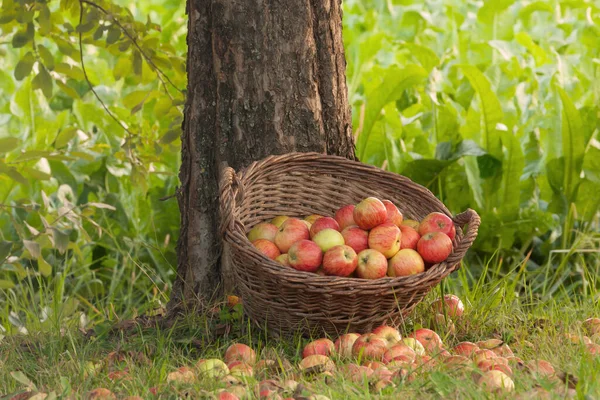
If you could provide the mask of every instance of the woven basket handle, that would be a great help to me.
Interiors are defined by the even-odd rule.
[[[233,228],[236,201],[241,201],[244,196],[244,186],[233,168],[229,167],[224,167],[221,173],[221,178],[219,183],[220,197],[220,226],[219,228],[222,236],[229,226]]]
[[[452,267],[450,272],[460,269],[460,262],[477,237],[478,229],[481,223],[479,215],[473,209],[468,209],[454,217],[454,222],[462,228],[466,225],[468,225],[467,229],[462,239],[455,248],[453,253],[450,257],[449,262],[450,265],[454,264]]]

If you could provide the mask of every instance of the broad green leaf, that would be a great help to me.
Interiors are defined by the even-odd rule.
[[[35,60],[34,56],[32,52],[27,52],[23,57],[17,64],[14,71],[14,76],[16,80],[22,80],[28,76],[31,72]]]
[[[417,159],[407,164],[406,168],[404,169],[402,173],[414,181],[424,186],[429,187],[436,182],[446,168],[454,162],[449,160],[425,159]]]
[[[495,15],[501,13],[506,10],[509,6],[515,2],[515,0],[484,0],[483,6],[478,10],[477,16],[479,20],[483,23],[488,24],[493,24]]]
[[[35,168],[29,167],[30,166],[26,166],[22,168],[22,172],[24,173],[32,179],[39,181],[49,180],[52,176]]]
[[[32,81],[32,88],[37,89],[41,89],[45,97],[48,98],[52,97],[53,80],[47,69],[45,67],[41,67],[39,72]]]
[[[382,109],[386,104],[399,98],[405,90],[423,81],[427,76],[427,72],[422,67],[414,65],[410,65],[401,70],[395,67],[391,68],[384,78],[383,83],[378,87],[366,95],[367,100],[364,124],[363,129],[358,136],[357,149],[357,153],[360,159],[364,158],[366,146],[368,142],[371,131],[375,122],[379,117]]]
[[[15,288],[16,285],[11,281],[7,280],[0,280],[0,289],[2,289],[6,290]]]
[[[583,168],[586,178],[595,183],[600,183],[600,142],[596,140],[592,140],[590,143],[584,156]]]
[[[51,71],[54,70],[55,65],[54,58],[54,57],[50,51],[44,46],[40,44],[37,47],[38,52],[42,60],[44,65],[47,69]]]
[[[134,50],[132,54],[132,66],[134,74],[138,76],[142,74],[142,58],[140,53],[136,50]]]
[[[124,106],[131,110],[137,106],[145,101],[148,96],[149,96],[150,92],[143,90],[138,91],[134,91],[128,94],[123,98],[123,102]]]
[[[17,148],[21,144],[21,140],[17,138],[11,137],[7,137],[3,138],[0,138],[0,154],[5,153],[7,153]]]
[[[20,48],[25,46],[28,42],[32,40],[33,36],[33,24],[28,24],[28,27],[25,31],[19,31],[14,34],[12,40],[12,47],[15,48]],[[30,25],[31,27],[30,29],[29,27]]]
[[[171,129],[161,137],[162,138],[158,141],[162,144],[168,144],[174,141],[179,138],[181,134],[181,130],[179,129]]]
[[[501,213],[507,220],[511,221],[518,218],[520,202],[520,179],[525,163],[523,153],[518,139],[512,132],[504,132],[502,138],[505,149],[505,156],[502,165],[502,195],[500,201],[501,209]]]
[[[457,160],[462,157],[470,155],[473,156],[478,156],[486,154],[486,153],[478,144],[471,140],[463,140],[454,146],[451,142],[443,142],[438,144],[436,148],[436,158],[442,160]]]
[[[408,50],[411,56],[415,58],[423,67],[428,72],[430,72],[436,67],[440,64],[440,59],[434,51],[428,47],[424,46],[411,42],[401,43],[401,48],[404,48]]]
[[[519,12],[519,17],[522,19],[527,19],[535,12],[546,12],[552,14],[554,13],[554,9],[550,2],[546,1],[536,1],[529,4],[522,8]]]
[[[68,247],[69,241],[69,237],[68,235],[57,228],[51,228],[52,237],[53,245],[56,249],[58,249],[61,254],[64,254]]]
[[[564,189],[565,177],[565,158],[563,157],[553,159],[549,160],[546,164],[546,175],[551,188],[554,192],[558,194],[563,193]]]
[[[477,157],[477,162],[478,168],[480,172],[480,177],[483,179],[487,179],[501,175],[502,167],[502,161],[493,156],[489,154],[485,154]]]
[[[24,246],[28,251],[31,256],[35,259],[39,258],[41,255],[41,249],[39,243],[33,241],[27,240],[23,240],[23,244]]]
[[[50,151],[42,150],[29,150],[31,151],[26,151],[21,153],[16,159],[15,161],[24,162],[22,161],[38,160],[42,158],[42,157],[46,157],[50,156],[51,152]]]
[[[46,262],[46,261],[41,255],[37,258],[38,266],[38,270],[43,276],[47,277],[51,275],[52,273],[52,266]]]
[[[70,78],[77,80],[84,80],[84,75],[82,70],[78,67],[69,65],[70,64],[63,63],[59,63],[55,65],[55,72],[66,75]]]
[[[5,260],[10,254],[12,247],[12,242],[4,241],[0,241],[0,262]]]
[[[483,209],[484,205],[484,199],[482,183],[479,168],[476,157],[472,156],[467,156],[463,158],[467,180],[475,201],[479,209]]]
[[[541,66],[545,64],[550,62],[550,59],[546,52],[538,45],[536,44],[528,33],[524,32],[519,32],[514,36],[517,42],[528,50],[534,58],[537,66]]]
[[[15,181],[20,183],[23,185],[28,185],[29,182],[27,180],[23,175],[14,168],[9,168],[8,170],[4,172],[5,174]]]
[[[58,134],[56,138],[54,143],[54,147],[58,149],[63,147],[67,145],[77,134],[77,128],[71,127],[67,127],[69,128],[62,129]]]
[[[38,15],[39,30],[39,34],[44,35],[44,36],[50,33],[52,27],[51,14],[50,10],[46,4],[42,5]],[[41,45],[38,45],[38,49],[39,47]]]
[[[582,219],[585,221],[593,221],[596,216],[598,211],[600,208],[600,183],[594,182],[587,179],[583,179],[577,189],[577,195],[575,196],[575,200],[577,211]]]
[[[119,27],[115,25],[111,25],[108,30],[106,41],[107,44],[110,45],[116,43],[119,39],[121,35],[121,31]]]
[[[36,386],[33,383],[23,372],[19,371],[13,371],[9,373],[12,377],[14,379],[20,383],[24,385],[29,389],[36,390]]]

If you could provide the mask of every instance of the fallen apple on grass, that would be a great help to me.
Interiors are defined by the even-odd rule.
[[[184,383],[189,384],[195,382],[196,376],[194,372],[191,368],[187,367],[181,367],[167,375],[167,382]]]
[[[402,337],[400,333],[396,328],[387,325],[383,325],[373,329],[372,333],[380,337],[385,340],[388,348],[390,348],[396,344],[401,341]]]
[[[223,358],[224,362],[228,364],[237,361],[245,363],[251,366],[255,364],[256,360],[256,353],[252,348],[247,345],[240,343],[236,343],[229,346],[226,350]]]
[[[472,357],[473,354],[480,349],[476,344],[471,342],[466,341],[458,344],[453,348],[453,352],[457,355],[459,355],[467,357]]]
[[[495,370],[491,370],[484,373],[479,377],[477,381],[478,385],[487,390],[495,392],[498,391],[512,392],[515,388],[514,383],[511,378],[501,371]]]
[[[325,338],[321,338],[313,341],[307,344],[304,348],[302,353],[302,357],[305,358],[312,355],[319,355],[330,356],[335,351],[335,346],[333,342],[329,339]]]
[[[196,367],[199,373],[199,375],[205,378],[217,378],[225,376],[229,374],[229,369],[225,363],[221,360],[217,359],[202,359],[197,362]]]
[[[408,362],[412,363],[416,357],[416,353],[412,348],[402,342],[393,346],[387,350],[384,354],[382,359],[385,364],[387,364],[393,361],[399,361]]]
[[[321,265],[323,258],[323,254],[318,244],[309,240],[301,240],[294,243],[290,248],[288,252],[288,261],[291,267],[300,271],[315,272]]]
[[[432,303],[432,307],[435,312],[439,314],[446,314],[452,318],[456,318],[462,316],[464,312],[464,305],[458,296],[451,294],[443,296],[443,299],[437,299]]]
[[[442,349],[443,343],[441,339],[437,333],[432,330],[425,328],[420,328],[408,336],[415,339],[421,343],[426,352],[430,354],[438,352]]]
[[[588,334],[588,335],[592,336],[598,334],[600,334],[600,318],[589,318],[584,321],[583,322],[583,327]]]
[[[381,360],[386,350],[387,352],[387,344],[383,339],[372,333],[367,333],[357,338],[353,346],[352,351],[353,356],[359,359],[368,360]]]
[[[315,355],[310,355],[302,359],[303,360],[299,363],[299,367],[302,372],[309,373],[315,373],[317,374],[325,372],[331,372],[335,370],[335,365],[333,361],[327,356],[318,354],[313,354]]]
[[[360,336],[359,334],[355,333],[347,333],[337,338],[334,344],[335,351],[340,357],[345,358],[350,358],[353,356],[352,352],[352,348],[355,342]]]
[[[324,254],[323,259],[322,268],[325,274],[343,277],[348,277],[355,271],[358,265],[358,257],[356,252],[350,247],[346,245],[339,245],[330,249]]]
[[[415,351],[416,356],[421,356],[425,355],[425,349],[421,343],[416,339],[413,337],[410,337],[402,339],[402,342]]]
[[[357,277],[365,279],[378,279],[386,276],[388,265],[386,257],[378,251],[371,249],[362,250],[358,255],[358,264],[356,270]]]

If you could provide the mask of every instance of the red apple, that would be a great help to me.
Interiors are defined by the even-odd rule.
[[[416,250],[418,241],[421,237],[415,229],[407,225],[402,224],[399,228],[401,232],[401,242],[400,249],[407,249],[405,248]]]
[[[236,343],[229,346],[226,351],[224,355],[224,361],[228,364],[232,362],[237,361],[243,362],[251,366],[255,364],[256,360],[256,355],[254,350],[250,347],[244,344]]]
[[[444,364],[447,366],[452,366],[453,368],[460,367],[467,367],[472,365],[472,362],[467,357],[459,355],[453,355],[455,356],[446,357],[444,360]]]
[[[511,368],[506,364],[499,362],[495,359],[488,359],[478,362],[477,367],[480,371],[484,372],[492,370],[497,370],[503,372],[508,376],[513,376],[513,372]]]
[[[251,243],[259,250],[259,251],[269,258],[274,260],[281,255],[280,251],[276,245],[272,242],[265,239],[259,239]]]
[[[452,242],[448,236],[441,232],[433,232],[425,234],[421,237],[417,244],[417,250],[425,262],[436,264],[446,260],[452,251]]]
[[[343,237],[339,231],[332,229],[328,228],[322,230],[315,235],[312,239],[320,248],[324,253],[333,247],[345,244]]]
[[[309,239],[309,231],[304,222],[296,218],[289,218],[281,225],[275,238],[275,243],[281,252],[282,253],[288,253],[291,246],[300,240]]]
[[[326,338],[322,338],[311,342],[306,345],[303,350],[302,357],[305,358],[311,355],[316,355],[316,354],[320,355],[329,356],[333,353],[335,347],[333,342]]]
[[[332,275],[344,277],[348,277],[356,270],[358,263],[358,257],[355,251],[351,247],[344,245],[339,245],[328,250],[323,257],[323,271],[328,275]]]
[[[344,364],[340,369],[340,371],[344,377],[354,383],[362,385],[370,380],[374,372],[372,369],[366,366],[360,366],[356,364]]]
[[[496,354],[490,350],[485,349],[481,349],[476,351],[471,355],[471,357],[476,364],[484,360],[497,358]]]
[[[389,348],[395,345],[400,342],[402,338],[400,332],[395,328],[387,325],[383,325],[374,329],[372,332],[373,333],[378,336],[385,340]]]
[[[484,388],[490,391],[501,391],[510,392],[514,391],[515,386],[511,378],[501,371],[495,370],[491,370],[484,373],[478,380],[478,384]]]
[[[340,227],[336,220],[330,217],[323,217],[316,220],[312,225],[310,229],[310,237],[312,238],[319,232],[325,229],[333,229],[340,232]]]
[[[471,342],[465,341],[467,342],[462,342],[456,345],[453,349],[454,352],[458,355],[464,356],[466,357],[470,357],[477,351],[481,349],[475,344]]]
[[[401,224],[404,226],[408,226],[418,231],[420,223],[417,221],[413,219],[404,219],[403,223]]]
[[[500,346],[492,349],[491,350],[500,357],[509,357],[514,356],[514,354],[508,345],[504,344]]]
[[[313,214],[304,218],[304,220],[308,222],[312,225],[318,219],[323,217],[322,215],[314,214]]]
[[[227,391],[223,391],[219,393],[219,395],[218,400],[239,400],[239,397],[234,394]]]
[[[254,374],[252,366],[242,362],[237,361],[228,365],[231,375],[237,378],[241,378],[252,377]]]
[[[387,350],[386,342],[382,339],[376,335],[371,333],[367,333],[359,337],[355,342],[352,349],[352,353],[354,357],[365,359],[374,360],[381,360],[384,354]]]
[[[401,212],[399,210],[391,201],[387,200],[383,200],[382,202],[385,206],[387,211],[387,215],[386,222],[392,223],[398,227],[402,224],[403,220],[403,216]]]
[[[318,354],[314,354],[303,358],[299,365],[301,371],[311,370],[314,373],[316,369],[319,372],[330,372],[335,370],[335,365],[333,361],[327,356],[322,355]]]
[[[444,296],[443,301],[442,299],[438,299],[431,304],[435,312],[440,314],[444,314],[444,312],[450,317],[454,318],[462,316],[464,312],[464,305],[458,296],[451,294]]]
[[[584,321],[583,322],[583,326],[587,333],[591,336],[595,335],[596,334],[600,334],[600,318],[589,318]]]
[[[455,228],[451,218],[444,214],[439,212],[433,212],[428,215],[423,219],[419,225],[418,233],[422,236],[428,233],[436,232],[440,232],[444,233],[452,240],[455,236]]]
[[[249,231],[247,236],[250,242],[253,242],[259,239],[265,239],[273,242],[278,231],[278,227],[273,224],[264,222],[256,225]]]
[[[354,220],[359,227],[366,230],[369,230],[385,222],[387,218],[387,210],[384,204],[378,199],[374,197],[368,197],[360,202],[355,208],[353,214]]]
[[[368,241],[369,232],[361,229],[355,225],[344,228],[341,233],[346,245],[351,246],[357,254],[364,250],[369,248]]]
[[[278,228],[280,228],[285,221],[290,218],[287,216],[276,216],[271,220],[271,224],[275,225]]]
[[[551,363],[547,361],[543,360],[532,360],[528,362],[527,361],[526,365],[533,375],[538,378],[545,377],[551,377],[555,375],[555,370]]]
[[[402,249],[395,254],[389,261],[387,271],[388,276],[394,277],[407,276],[422,273],[425,269],[424,261],[420,254],[414,250],[410,249]]]
[[[275,259],[277,261],[283,265],[289,267],[290,267],[289,258],[288,254],[286,253],[284,254],[282,254]]]
[[[586,345],[586,349],[589,354],[595,356],[600,356],[600,344],[592,343]]]
[[[432,353],[439,352],[442,348],[443,344],[441,339],[437,333],[429,329],[422,328],[413,332],[409,337],[412,337],[422,344],[425,349],[428,353]]]
[[[301,240],[296,242],[289,248],[288,257],[289,263],[292,268],[300,271],[315,272],[320,266],[323,258],[323,254],[319,246],[315,242],[308,240]]]
[[[413,362],[416,358],[416,354],[414,350],[405,344],[404,343],[400,343],[393,346],[386,351],[383,356],[383,362],[386,364],[396,360],[407,361]]]
[[[358,265],[356,271],[357,277],[365,279],[378,279],[384,277],[387,271],[387,260],[385,256],[376,250],[370,249],[362,250],[358,255]]]
[[[355,207],[354,205],[346,205],[337,210],[333,218],[338,222],[340,229],[345,229],[345,228],[356,224],[354,220],[353,215]]]
[[[360,335],[356,333],[349,333],[341,336],[334,342],[335,351],[339,356],[344,358],[348,358],[352,357],[352,348],[355,342]]]
[[[376,250],[383,254],[387,258],[393,257],[400,249],[401,232],[397,226],[391,223],[386,222],[373,228],[369,233],[368,240],[369,248]]]

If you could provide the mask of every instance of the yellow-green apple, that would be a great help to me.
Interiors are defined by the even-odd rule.
[[[394,277],[407,276],[422,273],[425,269],[424,261],[420,254],[414,250],[410,249],[402,249],[395,254],[388,262],[387,272],[388,276]]]
[[[384,204],[378,199],[374,197],[368,197],[360,202],[354,209],[353,216],[355,222],[361,229],[369,230],[385,222],[387,218],[387,210]]]
[[[274,260],[281,255],[280,251],[278,247],[272,242],[268,240],[264,239],[259,239],[251,243],[259,250],[259,251],[269,258]]]
[[[229,369],[225,363],[221,360],[217,359],[202,359],[197,362],[196,367],[199,372],[201,376],[208,378],[216,378],[225,376],[229,374]]]
[[[254,373],[253,372],[253,367],[248,364],[238,361],[236,361],[229,364],[228,366],[231,375],[237,378],[241,378],[252,377]]]
[[[589,318],[584,321],[583,322],[583,326],[587,333],[591,336],[595,335],[596,334],[600,334],[600,318]]]
[[[387,348],[386,342],[383,339],[376,335],[371,333],[367,333],[357,338],[354,344],[352,349],[352,353],[354,357],[362,359],[377,360],[381,360]]]
[[[433,310],[437,313],[446,314],[451,317],[454,318],[462,316],[464,312],[464,305],[458,296],[451,294],[445,295],[443,299],[438,299],[432,303]]]
[[[341,233],[344,239],[346,245],[351,246],[357,254],[366,249],[369,248],[368,241],[369,232],[361,229],[357,226],[354,225],[344,228]]]
[[[345,229],[345,228],[356,224],[354,220],[353,215],[355,207],[354,205],[345,205],[336,211],[335,216],[334,214],[334,219],[338,222],[340,229]]]
[[[478,379],[477,383],[482,387],[490,391],[501,391],[510,392],[514,391],[515,386],[511,378],[501,371],[495,370],[491,370],[486,372]]]
[[[409,336],[415,339],[422,344],[425,349],[428,353],[434,353],[439,352],[442,348],[443,344],[441,339],[437,333],[429,329],[425,328],[422,328],[415,331]]]
[[[453,348],[453,350],[455,354],[467,357],[470,357],[477,351],[481,349],[475,344],[471,342],[466,341],[458,344]]]
[[[355,342],[360,335],[356,333],[348,333],[338,337],[334,344],[335,351],[340,357],[344,358],[348,358],[352,357],[352,348]]]
[[[369,248],[376,250],[383,254],[387,258],[393,257],[400,249],[400,245],[401,233],[399,228],[394,224],[386,222],[375,227],[369,232],[368,241]]]
[[[376,250],[370,249],[362,250],[358,255],[358,265],[356,269],[356,274],[359,278],[368,279],[378,279],[384,277],[387,271],[387,260],[385,256]]]
[[[300,240],[309,239],[309,231],[306,225],[300,220],[296,218],[289,218],[282,224],[277,233],[274,242],[282,253],[287,253],[292,245]]]
[[[410,347],[403,343],[400,343],[393,346],[386,351],[383,356],[383,362],[387,364],[392,361],[399,360],[413,363],[416,357],[416,352]]]
[[[425,262],[435,264],[439,263],[447,259],[447,257],[452,253],[452,242],[448,236],[441,232],[432,232],[424,235],[420,238],[417,244],[417,250]]]
[[[301,359],[303,360],[299,363],[299,367],[301,371],[305,371],[310,369],[311,372],[320,373],[329,371],[330,372],[335,370],[335,365],[333,361],[327,356],[318,354],[314,354]]]
[[[346,245],[338,245],[326,251],[323,257],[323,271],[328,275],[332,275],[344,277],[348,277],[356,270],[358,263],[358,257],[356,252],[350,247]]]
[[[497,358],[496,354],[490,350],[485,349],[482,349],[475,351],[471,356],[472,359],[476,364],[484,360]]]
[[[304,239],[296,242],[289,248],[288,255],[288,260],[291,267],[300,271],[315,272],[320,266],[323,258],[323,254],[318,244],[312,241]]]
[[[312,224],[310,225],[314,224],[315,221],[320,218],[324,216],[316,214],[313,214],[304,218],[304,220],[305,220]]]
[[[422,344],[413,337],[408,337],[410,338],[406,338],[402,339],[402,342],[415,351],[416,356],[421,356],[425,355],[425,349]]]
[[[392,223],[393,224],[399,227],[402,224],[403,220],[403,216],[401,212],[399,210],[391,201],[387,200],[382,200],[382,202],[385,206],[387,211],[387,215],[386,222]]]
[[[401,341],[402,338],[400,332],[395,328],[387,325],[383,325],[374,329],[372,332],[386,341],[388,348],[389,348]]]
[[[311,355],[320,354],[318,355],[330,356],[334,351],[335,346],[333,342],[329,339],[325,338],[321,338],[313,341],[307,344],[304,348],[302,353],[302,357],[305,358]]]
[[[440,232],[444,233],[452,240],[455,236],[455,227],[450,217],[442,213],[438,212],[432,212],[425,217],[419,225],[418,233],[422,236],[428,233],[436,232]]]
[[[402,225],[398,226],[401,232],[401,240],[400,249],[411,249],[416,250],[418,241],[421,237],[415,229],[407,225]]]
[[[339,231],[332,229],[328,228],[322,230],[315,235],[312,239],[320,248],[324,253],[333,247],[345,244],[343,237]]]
[[[191,368],[187,367],[181,367],[167,375],[167,382],[186,383],[193,383],[196,379],[195,373]]]
[[[505,342],[499,339],[487,339],[489,340],[481,341],[477,342],[476,345],[481,349],[493,350],[495,348],[500,346]]]
[[[251,366],[255,364],[256,360],[256,354],[254,350],[250,347],[244,344],[240,343],[236,343],[229,346],[226,350],[224,356],[224,361],[228,364],[232,362],[237,361],[243,362]]]
[[[256,225],[249,231],[247,236],[250,242],[254,242],[256,240],[261,239],[265,239],[273,242],[278,231],[278,227],[270,223],[264,222]]]
[[[316,220],[312,225],[310,229],[310,237],[312,238],[319,232],[325,229],[333,229],[340,232],[340,227],[336,220],[330,217],[323,217]]]
[[[286,253],[284,254],[282,254],[275,259],[277,261],[283,265],[289,267],[290,267],[289,258],[288,254]]]
[[[290,218],[287,216],[275,216],[270,222],[278,228],[280,228],[285,221]]]
[[[417,221],[413,219],[404,219],[402,225],[411,227],[412,228],[418,231],[420,223]]]

